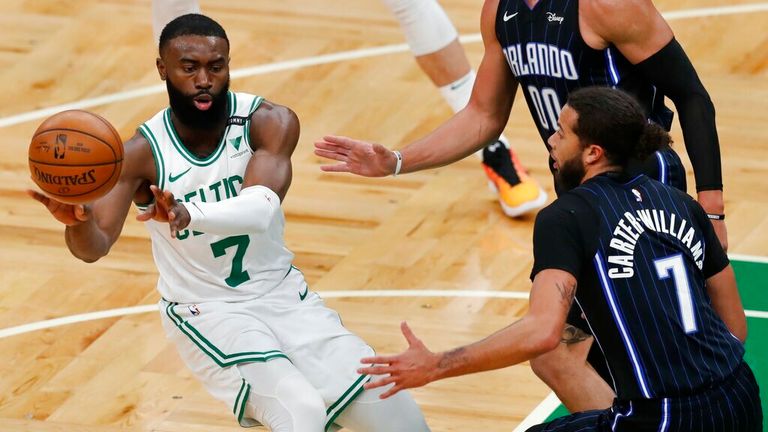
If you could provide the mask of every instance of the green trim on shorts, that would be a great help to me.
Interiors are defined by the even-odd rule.
[[[233,413],[236,417],[239,425],[241,423],[244,416],[245,410],[246,405],[249,397],[251,386],[245,379],[242,379],[242,383],[233,407]]]
[[[325,427],[326,432],[333,424],[335,420],[354,399],[364,390],[363,385],[372,379],[369,375],[361,375],[339,398],[339,399],[326,410],[327,414],[327,419]]]
[[[190,324],[182,319],[173,309],[179,303],[169,303],[166,309],[166,314],[174,323],[179,330],[183,333],[202,351],[221,367],[226,367],[242,363],[251,362],[266,362],[278,358],[284,358],[290,361],[288,357],[279,350],[274,350],[262,352],[243,352],[231,354],[226,354],[219,349],[206,338]]]

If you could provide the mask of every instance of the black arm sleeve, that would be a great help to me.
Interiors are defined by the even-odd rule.
[[[679,43],[674,38],[666,46],[645,60],[636,65],[639,71],[662,93],[672,100],[678,112],[686,149],[693,166],[697,191],[722,189],[721,157],[715,122],[715,109],[693,66]]]

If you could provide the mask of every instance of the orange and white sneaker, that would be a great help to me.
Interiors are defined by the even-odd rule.
[[[482,166],[489,180],[489,188],[498,195],[499,202],[505,214],[510,217],[516,217],[544,206],[548,197],[546,193],[533,178],[529,177],[517,158],[516,154],[501,141],[497,141],[482,149]]]

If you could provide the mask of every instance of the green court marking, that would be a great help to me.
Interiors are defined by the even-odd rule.
[[[733,260],[732,265],[735,271],[740,293],[745,309],[761,311],[768,311],[768,296],[764,295],[768,284],[768,263],[739,261]],[[756,334],[750,331],[750,337]]]
[[[764,415],[763,429],[768,431],[768,417],[764,414],[768,412],[768,320],[759,318],[747,317],[748,332],[745,359],[752,369],[760,386],[760,393]],[[768,287],[768,263],[736,260],[732,261],[741,297],[745,309],[756,311],[768,311],[768,297],[764,294]],[[563,405],[559,405],[544,421],[549,421],[570,414]]]

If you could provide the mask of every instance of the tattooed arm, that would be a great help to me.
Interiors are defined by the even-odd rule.
[[[570,273],[555,269],[547,269],[539,272],[534,279],[530,297],[529,311],[522,319],[475,343],[440,353],[433,353],[417,338],[404,322],[401,327],[409,346],[403,353],[393,356],[379,356],[363,359],[361,363],[377,365],[359,369],[360,373],[388,376],[369,382],[364,388],[369,389],[395,383],[393,387],[381,395],[383,399],[404,389],[422,386],[430,382],[445,378],[501,368],[525,361],[555,348],[560,342],[566,317],[576,292],[576,280]]]

